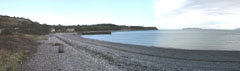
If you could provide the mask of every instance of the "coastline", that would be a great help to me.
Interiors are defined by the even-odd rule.
[[[147,46],[134,45],[117,43],[102,41],[84,38],[83,38],[78,35],[64,34],[59,34],[63,37],[66,37],[62,39],[65,40],[68,42],[74,43],[74,41],[76,42],[80,41],[87,44],[86,46],[96,46],[101,47],[105,49],[112,50],[120,52],[123,52],[123,54],[128,53],[132,54],[136,54],[142,56],[150,57],[155,58],[160,58],[172,60],[176,62],[180,61],[181,64],[181,61],[188,63],[189,61],[191,65],[196,63],[196,65],[198,65],[202,63],[206,63],[210,65],[215,63],[218,64],[224,63],[222,64],[224,65],[215,65],[220,67],[218,68],[221,69],[221,66],[226,67],[226,68],[230,67],[230,69],[234,69],[235,66],[238,69],[240,65],[240,56],[237,54],[240,54],[240,52],[238,51],[215,51],[209,50],[211,51],[201,50],[188,50],[178,49],[160,48],[151,48]],[[205,64],[201,65],[205,67],[208,69],[207,65]],[[161,62],[160,60],[156,60],[156,62],[160,61]],[[95,47],[90,48],[93,49],[97,47]],[[72,41],[67,41],[70,40]],[[198,69],[198,66],[196,66],[197,67]],[[104,49],[103,51],[105,51]],[[113,52],[112,54],[114,54]],[[107,53],[106,55],[108,55]],[[130,57],[129,55],[128,57]],[[193,63],[191,63],[192,61]],[[231,65],[232,64],[234,65]],[[205,65],[207,66],[204,66]],[[234,68],[231,68],[232,67]]]
[[[225,50],[227,51],[221,50],[196,50],[186,49],[168,48],[163,47],[147,46],[141,45],[127,44],[121,43],[111,42],[100,40],[92,39],[81,37],[81,35],[79,35],[80,37],[78,38],[83,39],[84,39],[86,43],[89,43],[89,40],[91,43],[89,44],[93,44],[94,43],[96,45],[102,46],[113,49],[124,51],[135,53],[139,53],[145,55],[161,57],[170,58],[178,59],[189,60],[204,61],[225,62],[226,61],[225,60],[221,60],[226,58],[230,56],[232,58],[236,57],[236,59],[232,59],[226,60],[227,63],[228,62],[239,62],[240,64],[240,56],[233,54],[240,54],[240,51],[233,51]],[[169,55],[169,56],[164,56],[158,55],[160,54],[164,54],[162,53]],[[209,61],[206,57],[210,56],[209,57],[211,56],[216,58],[212,58],[214,59],[209,58]],[[188,59],[186,59],[181,57],[193,57]],[[200,59],[193,59],[196,58],[201,56],[202,60]],[[143,51],[152,51],[150,52],[145,52]],[[226,55],[227,57],[223,56]],[[172,56],[170,56],[170,55],[174,55]],[[194,56],[198,56],[196,57]],[[221,57],[223,58],[220,58]]]
[[[223,71],[236,70],[240,70],[240,55],[239,57],[240,52],[236,51],[215,51],[193,50],[172,49],[166,48],[155,48],[147,46],[134,45],[117,43],[102,41],[91,39],[83,38],[79,35],[72,33],[58,33],[56,34],[51,34],[47,36],[49,38],[48,42],[42,41],[46,44],[42,44],[43,47],[38,48],[38,50],[48,50],[46,51],[38,51],[34,57],[27,62],[25,66],[25,70],[41,70],[43,67],[47,71],[58,71],[51,68],[52,67],[62,67],[62,70],[85,71],[97,71],[95,70],[102,71],[141,71]],[[65,45],[65,53],[59,54],[54,52],[58,49],[49,45],[56,42],[61,43]],[[51,63],[45,63],[49,61]]]
[[[136,34],[125,34],[125,32],[127,33],[132,32],[137,32],[142,30],[139,30],[137,31],[113,31],[114,34],[110,35],[102,36],[102,34],[96,34],[92,36],[92,35],[90,36],[86,35],[82,35],[80,34],[82,38],[86,38],[88,39],[101,41],[105,42],[109,42],[121,44],[133,45],[149,47],[163,48],[168,49],[186,50],[197,51],[228,51],[232,52],[236,51],[236,52],[240,51],[236,46],[238,45],[232,46],[230,46],[230,45],[235,45],[231,43],[224,43],[226,41],[227,42],[231,42],[227,40],[218,40],[212,41],[209,43],[208,42],[208,40],[203,40],[198,42],[207,42],[205,43],[200,43],[193,41],[194,42],[187,40],[190,38],[180,39],[173,39],[179,41],[173,42],[171,39],[170,42],[172,42],[174,43],[169,44],[169,40],[168,42],[162,41],[158,41],[152,42],[154,41],[149,41],[147,38],[146,40],[141,38],[145,36],[136,36],[135,35]],[[143,30],[146,31],[164,31],[196,31],[196,30]],[[185,41],[185,39],[187,39],[186,41],[190,44],[183,46],[180,45],[180,47],[174,44],[187,44],[185,43],[181,43],[181,41]],[[122,32],[126,35],[130,35],[128,37],[124,37],[118,36],[118,35],[122,35]],[[170,38],[164,38],[158,37],[161,39],[155,38],[154,40],[156,40],[168,39]],[[164,44],[159,44],[156,42],[168,43],[168,45]],[[223,45],[219,44],[215,44],[212,42],[221,43],[222,43]],[[136,37],[139,39],[141,39],[141,40],[139,43],[139,40],[136,41]],[[129,42],[125,42],[125,40],[132,40]],[[142,42],[141,41],[146,41],[150,42],[148,43]],[[199,31],[208,31],[204,29],[205,30],[197,30]],[[192,46],[194,43],[195,45],[192,48]],[[224,41],[224,42],[217,42],[219,41]],[[229,46],[223,46],[225,45],[223,44],[227,45],[229,45]],[[213,30],[207,30],[210,31],[215,31]],[[193,39],[196,40],[201,40],[199,39]],[[123,38],[121,39],[118,38],[118,37]],[[204,44],[209,44],[211,45],[206,45]],[[236,44],[239,42],[235,42]],[[230,30],[232,31],[234,31],[235,30]],[[115,33],[118,33],[116,36],[116,34]],[[173,38],[177,37],[175,36],[176,37],[171,37]],[[229,30],[225,30],[228,31],[230,31]],[[154,39],[150,38],[151,39],[153,40]],[[173,44],[173,46],[170,45]],[[181,34],[180,36],[182,37]],[[207,38],[202,38],[205,39]],[[161,45],[163,46],[158,46]],[[119,33],[117,32],[121,32]],[[135,36],[131,36],[133,35]],[[200,37],[202,37],[201,35]],[[226,38],[228,38],[227,36]],[[118,39],[116,39],[117,37]],[[209,37],[208,39],[210,39]],[[98,37],[99,36],[101,37]],[[129,37],[131,38],[128,38]],[[193,43],[190,43],[191,42]],[[142,43],[144,44],[141,44]],[[199,45],[200,44],[202,45]],[[212,45],[213,44],[215,45]],[[188,46],[189,45],[191,46]]]

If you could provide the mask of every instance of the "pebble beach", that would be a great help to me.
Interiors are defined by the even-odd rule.
[[[49,40],[42,40],[38,41],[41,43],[38,47],[36,53],[31,56],[28,60],[24,62],[22,66],[21,71],[236,71],[240,70],[240,60],[239,51],[225,51],[203,50],[195,50],[173,49],[166,48],[135,45],[116,43],[97,40],[82,38],[81,35],[77,35],[72,33],[59,33],[55,34],[45,35]],[[64,45],[64,53],[58,53],[58,47],[51,45],[55,43],[60,43]]]

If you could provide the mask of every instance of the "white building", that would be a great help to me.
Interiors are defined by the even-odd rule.
[[[57,31],[53,28],[51,28],[50,31],[51,32],[53,33]]]
[[[66,31],[69,32],[74,32],[76,30],[73,28],[67,28]]]

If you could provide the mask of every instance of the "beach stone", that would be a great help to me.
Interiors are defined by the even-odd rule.
[[[59,46],[58,53],[64,53],[64,46]]]

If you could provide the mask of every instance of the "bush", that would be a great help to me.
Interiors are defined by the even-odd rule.
[[[63,44],[57,43],[55,43],[54,46],[61,46]]]
[[[3,31],[2,29],[1,35],[12,35],[13,34],[13,30],[9,29],[4,29]]]

